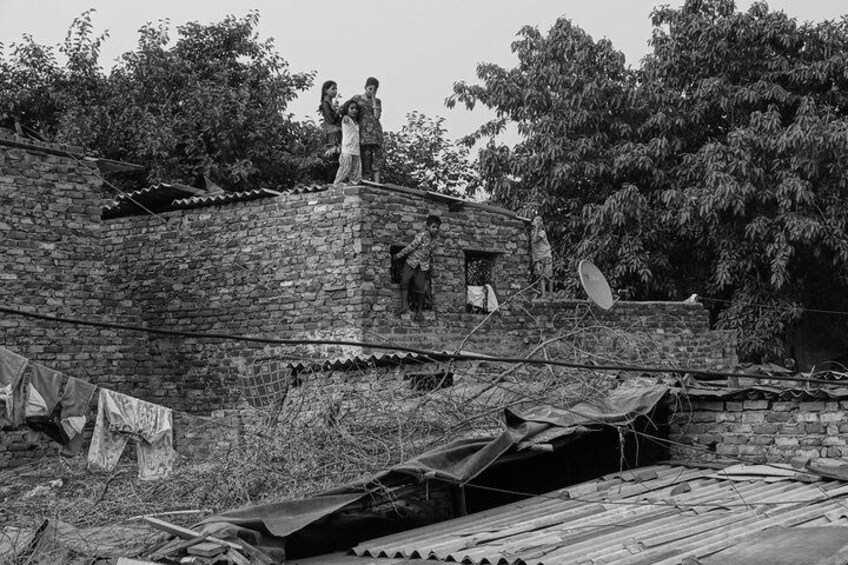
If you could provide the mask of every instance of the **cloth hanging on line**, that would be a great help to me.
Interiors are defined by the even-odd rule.
[[[495,291],[491,284],[481,286],[467,286],[467,303],[471,305],[487,311],[492,312],[498,308],[499,304]]]
[[[491,284],[486,284],[485,286],[487,293],[487,309],[489,312],[493,312],[498,309],[499,305],[498,299],[494,289]]]
[[[82,431],[86,423],[91,400],[97,387],[91,384],[70,376],[62,397],[60,401],[59,430],[68,452],[74,455],[80,451],[82,446]]]
[[[37,363],[33,363],[29,383],[27,389],[27,400],[24,411],[25,420],[27,424],[34,422],[46,422],[50,420],[52,414],[58,403],[62,385],[63,377],[62,373],[46,367]]]
[[[43,433],[64,447],[62,454],[66,456],[75,456],[82,450],[83,444],[82,432],[87,420],[90,405],[96,386],[72,377],[67,377],[67,382],[61,395],[58,394],[61,387],[61,379],[65,377],[60,373],[34,364],[29,390],[25,423],[32,430]]]
[[[0,428],[7,427],[17,427],[23,422],[25,371],[28,363],[27,359],[7,349],[0,347]]]
[[[170,409],[150,403],[109,390],[101,388],[99,393],[97,418],[88,455],[89,467],[110,471],[114,469],[130,437],[135,440],[140,479],[147,480],[163,479],[170,475],[174,459],[172,413]]]

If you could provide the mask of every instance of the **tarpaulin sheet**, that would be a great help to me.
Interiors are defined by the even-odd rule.
[[[317,521],[352,504],[389,483],[399,484],[398,480],[411,477],[440,480],[455,484],[467,483],[504,458],[510,450],[542,433],[562,437],[612,425],[616,426],[629,425],[640,416],[648,414],[666,393],[669,388],[663,385],[634,387],[619,387],[602,399],[582,401],[569,408],[541,407],[522,413],[504,409],[505,431],[493,438],[459,440],[432,450],[381,473],[367,481],[334,489],[307,499],[278,502],[232,510],[206,519],[202,523],[226,523],[267,532],[278,537],[288,536]]]

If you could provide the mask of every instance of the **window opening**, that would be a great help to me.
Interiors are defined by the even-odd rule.
[[[465,271],[466,287],[483,287],[491,284],[494,290],[495,282],[494,278],[495,266],[498,254],[497,253],[476,251],[465,251]],[[466,304],[466,311],[472,313],[488,313],[488,309],[482,306],[469,303]]]
[[[406,257],[398,259],[391,259],[390,275],[391,279],[391,284],[395,284],[399,285],[401,280],[401,275]],[[425,310],[432,310],[433,303],[432,296],[432,287],[428,276],[423,308]],[[390,245],[390,257],[394,257],[399,252],[406,247],[403,245]],[[415,294],[409,291],[408,298],[408,307],[414,311],[415,307]]]

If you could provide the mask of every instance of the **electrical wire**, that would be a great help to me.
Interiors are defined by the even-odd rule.
[[[796,307],[804,312],[802,313],[811,313],[837,315],[841,315],[848,316],[848,311],[844,311],[808,308],[803,306]],[[746,306],[777,310],[790,310],[797,308],[789,305],[783,306],[761,303],[746,303]],[[698,294],[698,299],[703,300],[731,304],[734,302],[728,299],[721,299]]]
[[[472,361],[486,361],[494,363],[546,365],[594,371],[614,371],[644,373],[672,373],[696,375],[707,380],[731,377],[798,382],[806,384],[834,385],[834,381],[830,380],[782,375],[761,375],[728,371],[719,371],[686,367],[666,367],[614,364],[593,364],[538,358],[506,357],[480,354],[439,352],[388,343],[376,343],[351,340],[291,338],[267,338],[215,332],[190,332],[152,328],[134,325],[95,321],[36,313],[0,305],[0,312],[41,320],[79,325],[201,339],[227,340],[291,346],[304,345],[338,345],[412,353],[435,360]]]

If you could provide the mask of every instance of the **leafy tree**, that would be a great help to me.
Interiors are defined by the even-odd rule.
[[[457,195],[464,192],[473,193],[477,186],[477,175],[469,159],[469,148],[463,145],[447,140],[443,117],[430,118],[416,111],[407,114],[407,121],[399,132],[387,132],[384,138],[385,170],[382,181],[409,187],[437,191]]]
[[[74,21],[62,50],[68,62],[59,67],[51,48],[37,45],[27,36],[0,65],[7,80],[0,81],[0,106],[8,116],[30,127],[42,130],[56,140],[81,145],[90,153],[149,166],[149,180],[190,180],[198,174],[207,174],[227,188],[235,190],[262,185],[292,185],[312,168],[311,133],[306,125],[296,124],[286,112],[287,104],[312,84],[313,73],[290,73],[286,62],[274,49],[273,39],[261,40],[256,32],[259,15],[255,11],[240,19],[230,16],[212,25],[190,23],[177,27],[177,37],[172,45],[167,22],[141,27],[137,50],[123,54],[117,66],[106,76],[96,62],[104,36],[92,39],[91,10]]]
[[[682,298],[695,291],[722,300],[713,303],[720,327],[738,330],[741,357],[751,359],[784,355],[784,331],[808,308],[846,309],[848,285],[848,205],[848,17],[835,22],[800,24],[782,12],[770,12],[765,3],[756,3],[746,12],[737,12],[732,0],[687,0],[681,8],[662,7],[653,12],[653,51],[637,70],[626,67],[624,57],[606,40],[596,41],[563,18],[546,35],[526,26],[513,46],[520,62],[512,70],[486,64],[478,66],[479,85],[456,83],[448,105],[482,103],[496,111],[496,118],[469,137],[473,140],[487,139],[513,121],[524,138],[514,149],[496,145],[491,138],[480,154],[481,178],[498,202],[518,209],[531,203],[543,212],[560,258],[560,272],[570,271],[577,258],[590,258],[601,264],[616,287],[635,299]]]
[[[92,37],[91,13],[90,9],[74,20],[63,44],[58,48],[68,61],[64,67],[58,64],[53,48],[37,44],[30,35],[24,34],[21,42],[10,46],[11,52],[7,57],[0,48],[0,123],[7,127],[15,127],[16,123],[46,137],[55,137],[67,126],[80,130],[85,129],[84,124],[89,123],[88,114],[79,108],[99,106],[103,100],[105,80],[97,63],[101,46],[108,34]]]

